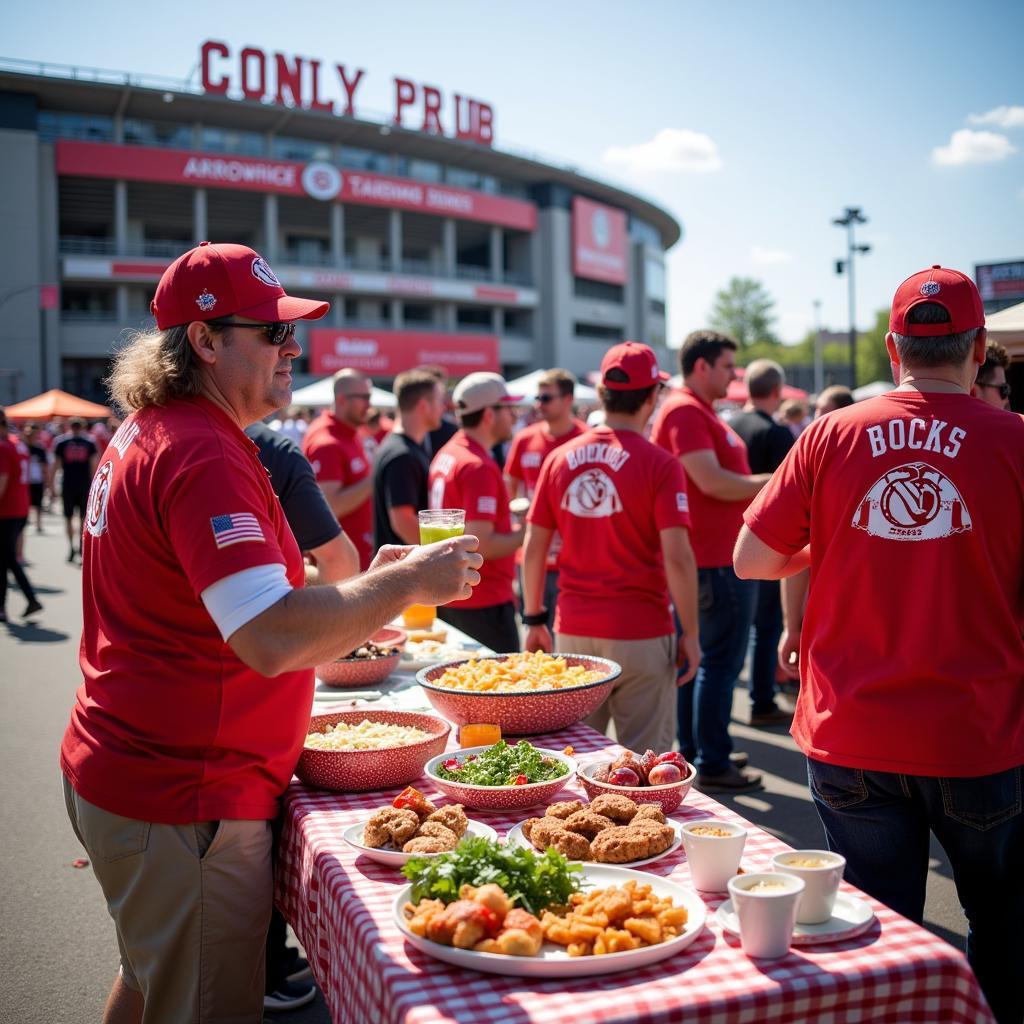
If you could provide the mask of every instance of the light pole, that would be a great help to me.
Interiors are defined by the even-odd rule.
[[[813,301],[814,315],[814,393],[819,396],[824,386],[823,357],[822,332],[820,319],[821,301],[817,298]]]
[[[849,325],[849,344],[851,383],[851,388],[856,388],[856,332],[855,309],[855,282],[854,263],[856,253],[866,254],[871,251],[870,245],[863,244],[859,245],[855,244],[854,233],[854,225],[867,223],[867,218],[863,216],[861,209],[856,207],[846,207],[843,216],[832,220],[833,225],[847,228],[848,240],[847,260],[837,260],[835,266],[837,274],[841,275],[845,271],[848,277]]]

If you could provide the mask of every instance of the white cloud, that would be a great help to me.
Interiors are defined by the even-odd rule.
[[[756,245],[752,245],[749,251],[750,260],[755,264],[764,266],[777,265],[792,262],[793,258],[792,254],[786,250],[769,248]]]
[[[605,150],[601,157],[603,162],[623,166],[632,171],[641,172],[679,172],[710,173],[720,169],[721,161],[716,143],[707,134],[686,129],[665,128],[658,132],[651,141],[627,146],[614,146]]]
[[[993,124],[1005,129],[1020,127],[1024,127],[1024,106],[1016,105],[1002,105],[979,115],[975,114],[969,115],[968,121],[973,124]]]
[[[973,131],[969,129],[961,129],[953,132],[948,145],[936,147],[932,153],[932,158],[935,163],[948,166],[999,161],[1017,151],[1005,135],[987,131]]]

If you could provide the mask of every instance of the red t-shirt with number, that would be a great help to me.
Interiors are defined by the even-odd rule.
[[[278,799],[291,777],[306,734],[314,679],[312,670],[286,672],[270,679],[247,667],[222,638],[199,596],[210,585],[246,569],[280,562],[293,588],[303,586],[303,559],[253,444],[227,415],[202,397],[135,412],[117,430],[95,475],[88,499],[83,547],[84,621],[79,663],[84,677],[61,748],[61,767],[80,796],[112,813],[149,821],[176,823],[223,819],[266,819],[276,816]]]
[[[751,473],[745,444],[740,436],[718,417],[712,406],[685,387],[667,398],[656,415],[651,440],[676,457],[700,450],[711,450],[722,468],[744,476]],[[732,565],[732,552],[741,527],[748,500],[724,501],[705,495],[687,474],[687,485],[693,526],[691,540],[698,568],[716,568]]]
[[[676,527],[690,527],[685,479],[678,461],[633,431],[617,431],[604,426],[590,430],[553,452],[543,466],[528,519],[539,526],[559,532],[564,540],[560,560],[559,594],[554,630],[566,635],[618,639],[647,639],[675,632],[661,551],[660,530]]]
[[[810,425],[746,513],[746,522],[759,539],[775,550],[790,555],[810,543],[811,581],[801,635],[800,658],[802,685],[792,730],[799,747],[812,758],[856,768],[921,775],[974,777],[1024,764],[1024,423],[1020,416],[992,408],[964,394],[896,392],[828,414]]]
[[[429,504],[432,509],[448,508],[463,509],[467,523],[474,520],[492,522],[496,533],[511,533],[511,517],[508,507],[508,496],[500,466],[489,452],[460,429],[438,452],[431,462],[428,483]],[[481,581],[474,589],[471,597],[457,603],[456,607],[471,609],[488,607],[513,601],[514,556],[485,560],[480,572]]]
[[[359,430],[341,421],[331,411],[324,411],[311,423],[302,440],[302,450],[313,467],[317,480],[321,482],[340,482],[343,487],[348,487],[368,477],[372,470]],[[365,570],[370,564],[373,554],[373,505],[371,496],[347,514],[339,517],[339,523],[352,541],[359,555],[361,569]]]
[[[0,518],[22,519],[28,516],[30,504],[30,496],[28,480],[31,456],[27,447],[20,438],[13,434],[6,437],[0,436],[0,475],[7,475],[6,487],[0,497]]]

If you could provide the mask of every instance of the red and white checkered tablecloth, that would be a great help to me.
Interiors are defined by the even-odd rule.
[[[607,1024],[663,1024],[673,1021],[731,1024],[812,1021],[817,1024],[848,1022],[926,1022],[930,1024],[985,1024],[993,1019],[965,957],[946,942],[872,900],[878,920],[863,936],[844,942],[794,948],[784,960],[755,963],[744,955],[737,940],[721,931],[713,914],[724,898],[707,898],[708,926],[686,950],[660,963],[630,972],[579,979],[520,979],[456,969],[408,947],[392,919],[393,897],[408,882],[399,871],[360,857],[342,838],[343,829],[390,802],[398,789],[366,794],[335,794],[293,783],[284,797],[285,817],[278,862],[277,901],[307,952],[335,1024],[424,1024],[438,1021],[561,1024],[574,1020]],[[747,870],[763,869],[786,845],[694,789],[672,817],[682,820],[709,815],[739,821],[750,829],[742,863]],[[597,750],[615,749],[604,736],[582,724],[537,740],[537,745],[559,749],[570,743],[586,764]],[[692,884],[683,848],[645,869],[686,886]],[[524,817],[525,813],[470,812],[472,817],[492,825],[501,835]],[[429,796],[445,798],[424,781],[416,786]]]

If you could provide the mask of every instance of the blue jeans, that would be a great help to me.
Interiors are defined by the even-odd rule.
[[[848,860],[844,879],[919,924],[923,918],[928,867],[929,833],[933,832],[948,856],[961,903],[968,920],[967,957],[1000,1024],[1024,1021],[1024,987],[1019,982],[1024,963],[1024,813],[1022,806],[1023,767],[977,778],[926,777],[855,769],[808,760],[810,790],[830,847]]]
[[[698,569],[699,621],[702,661],[694,682],[678,690],[677,713],[680,748],[685,757],[695,765],[699,773],[713,775],[723,773],[730,768],[729,756],[734,746],[728,732],[735,683],[742,668],[748,644],[757,586],[755,582],[738,579],[731,567]]]
[[[750,685],[750,695],[753,714],[771,712],[775,707],[775,680],[778,661],[778,645],[783,627],[783,621],[780,584],[778,580],[762,580],[757,582],[757,597],[753,622]]]

